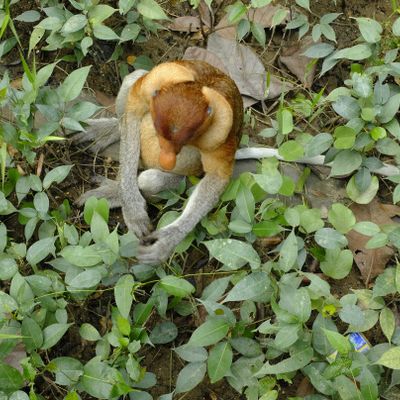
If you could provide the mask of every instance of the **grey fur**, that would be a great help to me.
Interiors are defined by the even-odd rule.
[[[78,142],[92,140],[96,142],[94,151],[102,150],[120,139],[120,150],[119,159],[120,163],[119,182],[107,179],[102,182],[101,186],[82,195],[77,203],[82,204],[89,196],[106,197],[112,207],[122,206],[123,217],[127,226],[141,241],[138,252],[138,260],[143,263],[150,264],[156,264],[167,259],[174,249],[207,213],[214,207],[230,179],[223,179],[214,174],[206,174],[194,190],[181,216],[171,224],[159,230],[151,232],[151,223],[146,210],[146,202],[143,196],[150,197],[165,189],[178,187],[182,176],[153,169],[147,170],[138,175],[138,171],[140,155],[140,119],[132,113],[124,114],[125,106],[130,87],[147,71],[135,71],[124,79],[116,101],[116,110],[118,118],[88,120],[89,126],[85,134],[78,134]],[[119,130],[117,123],[121,119]]]

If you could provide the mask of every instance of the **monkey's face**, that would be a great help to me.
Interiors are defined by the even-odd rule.
[[[154,93],[151,102],[150,108],[153,121],[158,137],[160,146],[160,154],[159,161],[162,168],[167,170],[171,170],[175,167],[177,154],[181,151],[182,147],[190,142],[206,131],[210,123],[212,115],[212,111],[201,90],[201,85],[194,82],[185,82],[167,86]]]

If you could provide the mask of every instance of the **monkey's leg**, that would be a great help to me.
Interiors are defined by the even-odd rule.
[[[139,174],[138,179],[138,186],[144,197],[149,199],[164,190],[172,189],[176,189],[179,185],[183,178],[183,176],[172,173],[165,172],[157,169],[148,169]]]
[[[115,105],[116,113],[118,118],[113,117],[107,118],[89,119],[85,121],[88,125],[85,131],[77,134],[73,136],[72,140],[77,143],[82,143],[92,141],[90,149],[93,153],[96,153],[103,150],[112,144],[120,140],[119,123],[119,117],[121,117],[124,111],[130,87],[140,78],[148,72],[144,70],[137,70],[126,76],[123,81],[121,87],[117,96]]]
[[[82,194],[75,202],[80,206],[84,205],[84,204],[88,198],[93,196],[99,199],[104,198],[108,201],[110,208],[116,208],[121,207],[121,199],[119,193],[119,185],[118,181],[113,180],[103,177],[96,177],[94,180],[100,184],[98,188],[90,190]]]
[[[153,232],[144,238],[143,242],[139,247],[138,258],[140,262],[148,264],[156,264],[167,259],[175,248],[207,213],[213,208],[218,201],[221,194],[229,182],[229,178],[223,178],[215,174],[207,173],[199,183],[190,197],[188,202],[183,212],[179,218],[169,225],[159,230]]]

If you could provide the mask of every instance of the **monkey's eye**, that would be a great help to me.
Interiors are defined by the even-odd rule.
[[[176,125],[172,125],[170,128],[170,132],[173,134],[176,134],[178,131],[178,127]]]
[[[210,116],[212,114],[213,110],[213,109],[210,105],[207,109],[207,115]]]
[[[151,95],[153,97],[157,96],[159,92],[159,90],[154,90]]]

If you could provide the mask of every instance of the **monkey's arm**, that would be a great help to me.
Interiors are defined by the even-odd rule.
[[[146,236],[139,247],[138,258],[140,262],[148,264],[156,264],[167,259],[171,254],[176,246],[185,238],[187,234],[193,230],[197,224],[217,203],[220,196],[229,182],[233,170],[235,145],[235,140],[232,136],[227,142],[215,150],[202,153],[202,162],[205,175],[198,184],[193,193],[192,193],[186,206],[179,218],[169,225],[153,232],[148,236]]]
[[[138,172],[140,153],[140,118],[132,112],[126,112],[122,119],[121,125],[120,162],[120,171],[119,193],[121,201],[124,220],[129,230],[131,231],[139,238],[149,234],[151,227],[151,223],[146,210],[146,202],[139,190],[138,183]]]
[[[229,182],[229,178],[223,178],[215,174],[210,173],[205,175],[199,183],[190,197],[188,202],[183,212],[179,218],[169,225],[159,230],[154,231],[150,235],[145,237],[143,243],[139,246],[138,259],[141,262],[147,264],[156,264],[167,259],[171,254],[174,249],[187,235],[207,213],[211,211],[218,201],[220,196]]]

